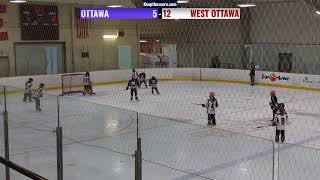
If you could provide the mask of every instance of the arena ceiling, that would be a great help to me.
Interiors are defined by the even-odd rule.
[[[122,5],[124,7],[135,7],[132,1],[130,0],[25,0],[28,2],[45,2],[58,3],[75,4],[86,4],[103,5],[107,6],[112,5]]]
[[[178,6],[185,7],[199,7],[199,4],[201,4],[201,7],[217,7],[218,4],[222,4],[227,3],[227,4],[234,3],[246,3],[248,2],[260,4],[258,3],[283,3],[287,2],[304,1],[313,6],[317,9],[320,10],[320,0],[189,0],[189,4],[181,4]],[[26,1],[33,2],[48,2],[63,3],[82,4],[86,4],[105,5],[107,6],[112,5],[120,5],[124,7],[141,7],[142,5],[142,1],[144,0],[28,0]]]

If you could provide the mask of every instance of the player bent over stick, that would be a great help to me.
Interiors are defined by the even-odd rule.
[[[216,126],[215,111],[215,110],[218,106],[218,102],[216,98],[215,99],[215,94],[214,92],[210,92],[209,95],[209,97],[206,103],[207,104],[202,104],[202,108],[203,107],[207,108],[208,120],[208,124],[206,125],[210,126],[212,125]]]
[[[32,84],[33,80],[34,79],[30,78],[29,79],[25,84],[25,89],[23,101],[26,102],[27,98],[28,98],[29,101],[32,102]]]
[[[42,111],[40,107],[40,97],[44,96],[43,95],[44,83],[40,83],[38,88],[33,95],[33,99],[35,99],[36,105],[36,111]]]
[[[138,78],[139,82],[139,89],[143,82],[145,84],[145,88],[147,88],[147,84],[145,78],[146,80],[146,75],[144,72],[140,73]]]
[[[151,79],[149,79],[149,86],[151,87],[152,93],[153,95],[154,93],[154,89],[158,95],[159,94],[160,94],[157,87],[158,80],[156,80],[158,79],[154,76],[153,75]]]
[[[128,84],[126,88],[126,90],[130,89],[131,93],[131,100],[130,98],[131,102],[133,99],[133,95],[135,95],[135,99],[138,101],[139,101],[137,91],[138,84],[138,80],[133,78],[133,76],[128,82]]]
[[[284,107],[284,103],[279,103],[279,110],[276,115],[275,123],[276,127],[276,132],[275,141],[278,142],[279,142],[279,137],[281,133],[281,142],[284,142],[285,140],[285,126],[287,122],[288,118],[288,116],[286,112]]]

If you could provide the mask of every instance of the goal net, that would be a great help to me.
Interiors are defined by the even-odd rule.
[[[66,94],[75,93],[82,93],[83,91],[83,80],[85,76],[85,73],[67,73],[69,74],[64,74],[61,76],[62,90],[62,96]]]

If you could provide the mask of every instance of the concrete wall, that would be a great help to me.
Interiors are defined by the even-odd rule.
[[[64,42],[66,47],[66,64],[67,72],[94,70],[117,69],[117,45],[128,45],[132,47],[132,56],[133,64],[137,64],[138,62],[137,24],[133,21],[92,21],[91,29],[89,31],[89,39],[80,39],[76,38],[76,29],[75,24],[74,9],[76,6],[69,4],[58,5],[59,19],[60,38],[57,42]],[[21,37],[19,14],[19,10],[18,5],[11,3],[6,3],[7,7],[7,11],[4,23],[9,35],[9,41],[0,41],[0,50],[8,54],[10,61],[10,75],[15,76],[15,60],[14,43],[18,42],[22,42]],[[124,37],[109,41],[103,39],[102,35],[106,33],[117,33],[118,29],[123,30],[125,34]],[[88,50],[90,54],[90,63],[87,61],[81,58],[81,50]],[[47,41],[51,43],[56,41]],[[85,5],[80,7],[86,7]],[[36,43],[37,41],[31,41]]]

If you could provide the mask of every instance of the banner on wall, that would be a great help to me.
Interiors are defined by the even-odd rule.
[[[302,79],[302,82],[303,86],[315,88],[319,88],[320,86],[320,78],[314,78],[306,76]]]
[[[281,75],[277,73],[273,73],[267,74],[268,73],[263,73],[261,77],[263,79],[261,80],[266,80],[272,82],[281,81],[288,82],[292,79],[289,76]]]
[[[4,4],[0,4],[0,41],[4,41],[8,40],[8,33],[5,28],[5,16],[7,11],[6,10],[6,5]]]
[[[75,15],[76,19],[75,23],[76,27],[76,37],[80,39],[85,39],[89,38],[89,30],[91,27],[91,20],[87,19],[81,19],[80,16],[80,8],[75,8]]]

